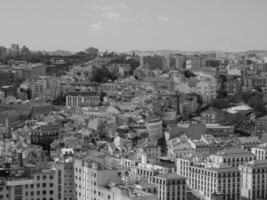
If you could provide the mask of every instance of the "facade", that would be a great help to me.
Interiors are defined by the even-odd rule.
[[[198,82],[197,81],[196,88],[196,93],[202,96],[203,100],[207,102],[208,102],[216,98],[217,94],[217,82],[215,80],[205,79],[207,80],[202,80]]]
[[[254,74],[250,74],[244,73],[243,78],[244,85],[244,89],[247,91],[249,91],[253,89],[261,89],[264,95],[266,96],[267,94],[267,73],[265,72],[260,72],[262,73]]]
[[[17,44],[12,44],[11,46],[10,53],[11,51],[11,55],[15,56],[19,54],[19,45]]]
[[[49,151],[50,149],[50,144],[55,140],[59,138],[60,134],[60,129],[59,125],[51,123],[40,123],[38,124],[33,129],[31,135],[31,143],[43,146],[43,149]]]
[[[66,106],[71,107],[78,107],[82,105],[83,104],[94,105],[98,105],[100,102],[100,93],[96,92],[71,92],[66,95]]]
[[[263,160],[255,160],[244,165],[239,166],[239,168],[241,176],[241,199],[244,200],[265,199],[267,199],[267,192],[266,194],[267,188],[267,184],[266,180],[267,174],[267,160],[265,159]]]
[[[0,195],[0,199],[7,200],[39,200],[43,199],[50,200],[64,200],[63,196],[64,186],[63,182],[64,176],[60,168],[56,166],[52,169],[48,169],[38,170],[36,167],[28,168],[21,165],[19,166],[11,166],[1,169],[0,174],[1,172]]]
[[[206,124],[206,133],[212,135],[217,138],[228,138],[233,136],[234,132],[234,126],[230,126],[229,124],[229,126],[217,124]]]
[[[163,136],[162,129],[162,120],[160,119],[149,119],[151,120],[146,120],[146,122],[145,122],[149,137],[157,138],[161,138]]]
[[[7,56],[7,49],[5,47],[1,46],[0,47],[0,59],[5,59]]]
[[[103,190],[103,187],[109,185],[112,181],[112,183],[117,184],[121,183],[121,173],[119,170],[110,168],[105,168],[105,166],[101,163],[92,162],[88,160],[88,161],[84,159],[75,159],[74,164],[74,174],[75,178],[76,194],[77,200],[89,200],[93,199],[98,200],[107,199],[111,199],[111,194],[112,193],[107,190]],[[104,199],[103,196],[107,196]]]
[[[240,195],[240,173],[237,168],[233,168],[226,164],[222,164],[218,165],[214,164],[212,165],[208,165],[204,163],[196,163],[189,159],[177,158],[177,171],[178,175],[185,176],[187,179],[187,183],[190,188],[195,192],[200,199],[211,200],[215,194],[221,196],[223,200],[228,200],[239,199]]]
[[[242,87],[241,80],[239,79],[233,78],[229,78],[231,79],[227,79],[227,81],[225,83],[225,89],[228,95],[234,95],[241,91]]]
[[[265,143],[260,145],[259,145],[255,147],[252,147],[251,152],[252,154],[256,155],[256,159],[259,160],[267,159],[267,143]]]
[[[231,150],[226,150],[220,151],[215,154],[210,155],[208,159],[210,163],[220,164],[224,163],[230,166],[234,167],[238,167],[238,166],[248,162],[256,159],[256,156],[253,154],[245,150],[239,149],[229,149]]]
[[[224,116],[222,111],[218,109],[214,108],[209,108],[209,109],[201,113],[201,121],[205,122],[203,123],[216,124],[221,123],[223,120]]]
[[[149,182],[154,184],[158,186],[157,187],[158,191],[157,190],[158,195],[158,199],[163,200],[174,200],[172,199],[179,200],[187,200],[186,191],[186,178],[175,174],[169,173],[171,174],[159,174],[150,178],[149,181]]]
[[[0,90],[0,102],[2,102],[3,101],[5,97],[5,93],[4,92]]]
[[[264,134],[265,133],[267,133],[267,116],[265,116],[255,119],[255,131],[257,136],[260,136]]]

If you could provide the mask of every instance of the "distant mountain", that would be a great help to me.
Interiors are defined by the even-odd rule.
[[[69,56],[75,54],[69,51],[63,50],[55,50],[57,51],[47,52],[49,55],[56,56]]]

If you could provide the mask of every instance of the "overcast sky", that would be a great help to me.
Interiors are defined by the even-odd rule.
[[[90,46],[94,46],[104,50],[126,51],[134,49],[147,50],[169,49],[178,50],[220,50],[235,51],[253,49],[267,49],[267,0],[0,0],[0,44],[9,47],[11,43],[15,43],[24,44],[34,50],[49,50],[64,49],[74,51],[83,50]]]

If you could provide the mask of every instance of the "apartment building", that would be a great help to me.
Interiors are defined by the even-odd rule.
[[[255,160],[240,166],[239,167],[240,172],[241,176],[241,199],[244,200],[265,199],[267,199],[267,159],[262,159],[264,160]]]
[[[163,136],[162,133],[162,120],[157,118],[156,119],[152,119],[146,120],[145,124],[148,132],[149,137],[157,138],[161,138]]]
[[[213,195],[218,195],[224,200],[228,200],[239,199],[240,195],[240,173],[237,168],[234,168],[224,163],[220,164],[212,164],[208,165],[207,163],[194,162],[190,159],[178,158],[177,161],[177,174],[186,177],[188,186],[195,192],[200,199],[208,200],[212,199]]]
[[[253,154],[245,150],[241,149],[230,149],[226,150],[223,150],[209,156],[208,161],[212,163],[219,164],[225,163],[226,164],[233,167],[237,167],[245,163],[256,159],[256,156]]]
[[[261,134],[267,133],[267,115],[266,115],[264,116],[263,116],[259,118],[255,119],[255,129],[256,135],[261,137],[263,135]]]
[[[149,182],[154,184],[157,185],[157,189],[158,197],[159,200],[174,200],[172,199],[179,200],[185,200],[187,199],[186,194],[186,178],[182,176],[180,176],[174,173],[169,173],[167,174],[159,174],[155,176],[151,177],[150,176]]]
[[[96,92],[82,92],[78,91],[80,92],[71,92],[66,95],[66,106],[71,107],[78,107],[82,105],[83,104],[94,105],[98,105],[100,102],[100,93]]]
[[[111,193],[107,190],[103,190],[103,186],[104,187],[112,183],[114,184],[118,184],[122,183],[121,177],[122,173],[119,169],[106,167],[105,163],[100,163],[84,158],[77,158],[74,162],[74,172],[75,180],[76,194],[77,200],[94,200],[111,199]]]
[[[3,200],[63,200],[63,196],[64,186],[63,182],[64,180],[64,176],[61,169],[56,166],[51,168],[43,169],[39,170],[37,166],[29,166],[31,167],[20,165],[12,165],[8,164],[5,168],[1,168],[0,172],[1,176],[0,183],[0,199]]]
[[[216,98],[217,94],[217,82],[215,80],[209,79],[203,79],[198,82],[197,81],[196,88],[196,93],[202,96],[203,100],[207,102],[208,102]]]
[[[267,159],[267,143],[263,143],[265,144],[262,144],[252,148],[251,151],[251,153],[255,155],[257,160],[260,160]]]

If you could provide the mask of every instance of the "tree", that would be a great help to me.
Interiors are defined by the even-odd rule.
[[[106,82],[109,80],[113,81],[117,79],[117,75],[114,75],[116,74],[110,72],[106,67],[102,67],[100,68],[95,68],[92,73],[91,81],[97,82],[101,83]]]
[[[248,99],[248,105],[254,109],[256,113],[257,116],[261,116],[266,114],[266,110],[264,100],[263,102],[263,97],[260,95],[256,95],[252,96],[252,97]]]
[[[196,75],[192,72],[190,70],[187,70],[183,71],[183,73],[186,78],[195,77]]]

